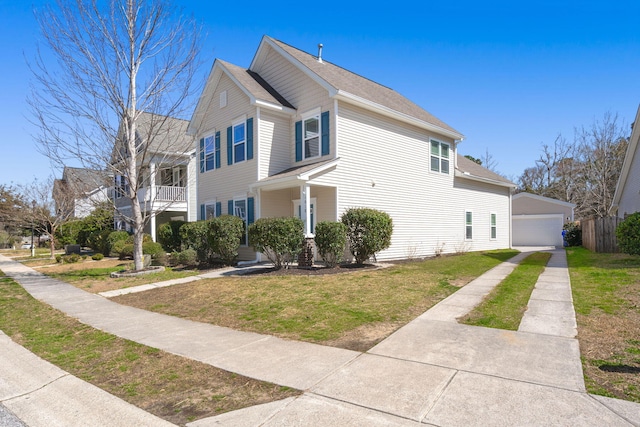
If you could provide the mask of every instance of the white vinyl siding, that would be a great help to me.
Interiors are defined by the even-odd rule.
[[[344,103],[339,103],[337,125],[340,148],[340,163],[337,169],[319,178],[315,182],[338,186],[338,205],[336,209],[338,217],[347,209],[355,206],[368,207],[382,210],[392,215],[394,226],[391,247],[377,255],[377,259],[398,259],[413,256],[433,255],[435,248],[444,244],[443,253],[451,253],[468,250],[483,250],[509,247],[509,223],[504,220],[510,217],[509,206],[509,189],[458,178],[455,187],[453,172],[455,154],[453,141],[441,135],[429,134],[425,131]],[[432,138],[450,145],[450,174],[428,173],[430,166],[430,144]],[[491,211],[496,214],[497,235],[495,240],[490,239],[490,227],[476,227],[473,241],[465,241],[464,210],[473,208],[475,223],[489,224]],[[381,141],[375,145],[375,150],[371,149],[372,141]]]
[[[291,136],[291,120],[290,116],[280,114],[272,113],[265,109],[261,109],[259,124],[257,128],[254,122],[254,133],[258,135],[257,144],[254,137],[254,147],[257,147],[260,168],[258,177],[261,179],[287,169],[291,166],[291,149],[292,145]]]
[[[248,97],[223,73],[214,94],[214,99],[218,99],[221,92],[227,91],[227,106],[221,109],[215,104],[216,114],[206,114],[203,126],[207,131],[203,134],[210,134],[212,129],[220,130],[221,145],[221,167],[213,173],[198,174],[198,198],[199,202],[210,200],[222,201],[223,211],[227,212],[225,203],[239,194],[246,194],[250,185],[256,181],[257,173],[257,161],[245,161],[239,164],[227,165],[227,128],[238,123],[238,117],[256,117],[256,108],[250,105]],[[257,132],[257,120],[254,119],[254,146]]]
[[[640,143],[638,150],[634,153],[629,153],[629,155],[633,155],[629,172],[624,186],[622,189],[620,200],[618,204],[618,211],[617,215],[622,218],[627,215],[640,211]]]

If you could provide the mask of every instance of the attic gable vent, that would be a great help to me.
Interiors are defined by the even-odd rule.
[[[220,97],[219,102],[220,108],[226,107],[227,103],[227,91],[223,91],[220,93]]]

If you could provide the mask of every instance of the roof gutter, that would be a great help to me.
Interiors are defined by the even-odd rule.
[[[513,189],[517,188],[517,185],[513,183],[509,183],[491,179],[472,175],[468,172],[463,172],[459,170],[455,170],[455,176],[458,177],[468,179],[476,181]]]

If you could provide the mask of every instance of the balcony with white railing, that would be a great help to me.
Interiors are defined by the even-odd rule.
[[[147,187],[143,188],[138,191],[138,200],[141,202],[186,202],[186,187],[168,186],[155,186],[153,187]]]

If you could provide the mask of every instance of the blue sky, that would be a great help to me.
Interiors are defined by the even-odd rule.
[[[640,2],[631,0],[600,2],[586,1],[420,1],[388,2],[380,6],[368,1],[326,1],[315,4],[281,1],[266,9],[263,2],[209,2],[177,0],[173,3],[201,22],[206,33],[202,51],[204,63],[199,78],[205,79],[216,57],[245,67],[249,65],[262,36],[266,34],[314,54],[318,43],[324,43],[323,58],[396,90],[464,134],[466,139],[458,146],[461,153],[481,157],[487,149],[497,163],[496,170],[515,180],[525,168],[534,165],[543,143],[552,144],[559,133],[572,141],[575,126],[588,126],[607,112],[617,113],[627,126],[633,121],[640,99],[640,32],[637,25]],[[32,10],[43,3],[0,0],[0,111],[2,134],[0,162],[0,184],[21,183],[46,179],[52,172],[49,161],[35,150],[26,102],[30,78],[25,58],[33,58],[38,34]]]

